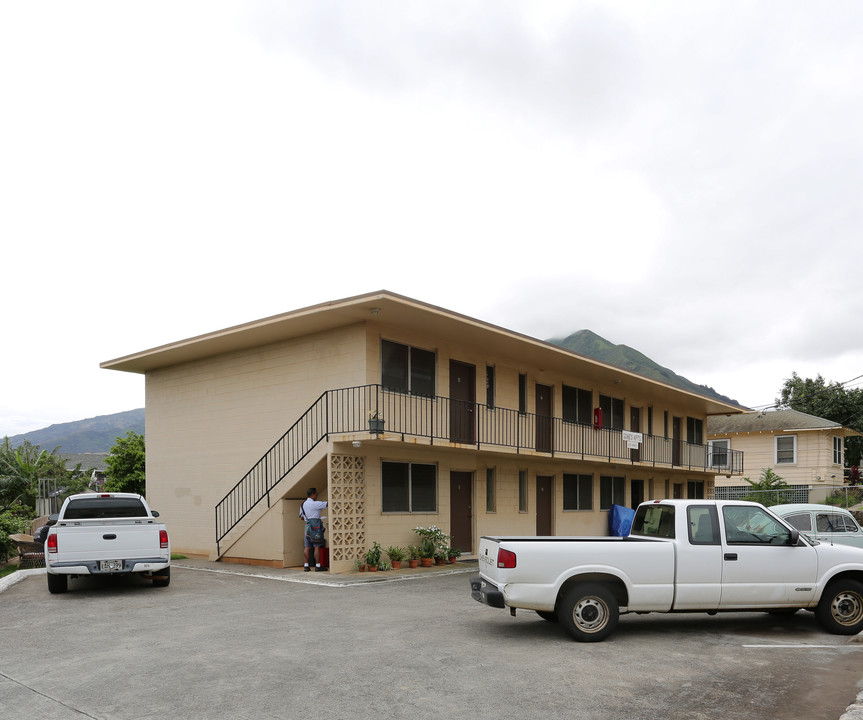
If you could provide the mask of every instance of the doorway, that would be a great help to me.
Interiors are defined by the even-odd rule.
[[[553,476],[537,476],[536,481],[536,534],[540,536],[550,536],[553,534],[552,529],[552,498]]]
[[[460,550],[465,554],[472,554],[472,484],[473,476],[472,472],[458,471],[450,471],[450,527],[452,536],[451,541],[452,547]]]
[[[679,466],[681,463],[681,433],[682,419],[678,417],[673,417],[672,422],[672,466]]]
[[[553,425],[552,414],[552,395],[553,391],[552,387],[537,383],[535,387],[536,440],[535,447],[537,452],[553,453],[553,444],[552,429]]]
[[[631,407],[630,414],[630,431],[636,433],[640,433],[640,408],[636,407]],[[630,450],[631,462],[640,462],[640,447],[638,447]]]
[[[450,440],[454,443],[471,444],[475,442],[475,373],[475,366],[450,359]]]
[[[639,505],[645,501],[645,491],[644,480],[638,479],[631,479],[631,500],[630,507],[635,510]]]

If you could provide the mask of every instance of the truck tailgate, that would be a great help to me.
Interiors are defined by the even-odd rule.
[[[159,524],[147,523],[87,524],[83,523],[72,526],[61,526],[57,527],[58,545],[57,560],[64,563],[82,561],[147,558],[155,558],[167,552],[160,549],[160,530],[163,526]]]

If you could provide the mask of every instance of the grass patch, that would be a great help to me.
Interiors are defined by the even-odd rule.
[[[18,565],[14,563],[8,563],[0,568],[0,578],[7,576],[18,570]]]
[[[188,559],[187,556],[177,553],[171,553],[171,560],[177,560]]]

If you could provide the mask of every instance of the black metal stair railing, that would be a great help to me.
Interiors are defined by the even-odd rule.
[[[388,389],[380,385],[366,385],[325,391],[225,496],[215,508],[217,555],[222,539],[263,500],[270,506],[270,493],[280,481],[323,440],[334,434],[378,433],[371,420],[382,422],[386,439],[424,438],[433,444],[437,441],[477,447],[499,447],[554,456],[629,462],[652,466],[677,467],[719,474],[742,474],[744,453],[726,448],[712,453],[711,446],[686,442],[678,439],[643,434],[636,450],[628,446],[622,430],[568,422],[562,419],[437,396],[422,396]]]

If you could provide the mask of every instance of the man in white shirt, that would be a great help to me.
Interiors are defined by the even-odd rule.
[[[317,501],[318,494],[316,488],[312,487],[307,492],[307,498],[301,506],[301,517],[306,521],[304,539],[304,572],[310,572],[310,555],[314,556],[316,572],[328,571],[328,567],[322,567],[320,563],[320,553],[318,549],[325,546],[325,541],[323,537],[323,527],[321,517],[321,511],[327,507],[327,501]],[[320,528],[320,541],[313,540],[311,536],[316,528]]]

